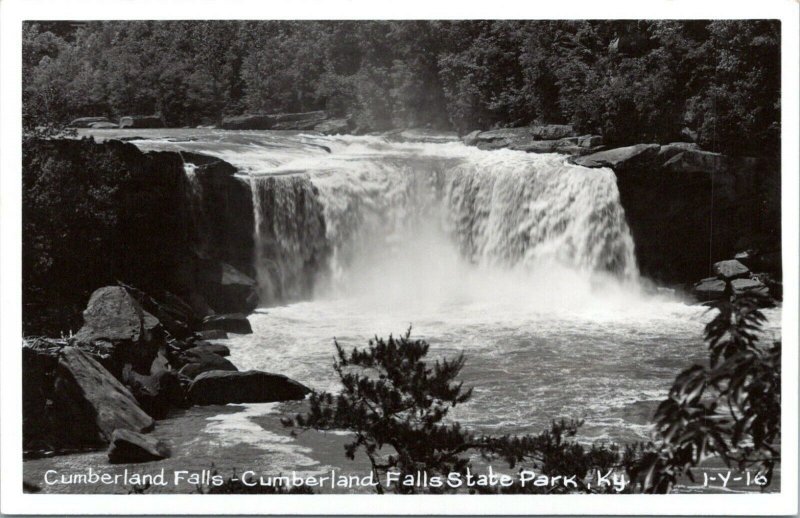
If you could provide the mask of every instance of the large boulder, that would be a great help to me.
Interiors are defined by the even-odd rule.
[[[228,347],[222,344],[203,341],[195,341],[192,347],[189,348],[184,351],[184,355],[189,355],[207,353],[213,353],[225,357],[230,355],[230,351]]]
[[[242,334],[252,334],[252,328],[246,315],[239,313],[231,314],[212,315],[205,318],[202,325],[204,330],[222,330],[229,333]]]
[[[658,153],[661,147],[657,144],[637,144],[637,145],[606,150],[578,157],[572,159],[572,162],[580,166],[596,168],[601,167],[609,167],[615,170],[629,169],[641,166],[650,163]]]
[[[587,142],[587,140],[582,140],[577,137],[566,137],[558,140],[540,140],[524,141],[513,143],[508,146],[509,149],[523,151],[533,153],[558,153],[572,155],[578,155],[585,154],[593,149],[581,146],[580,142]]]
[[[202,330],[195,333],[196,338],[203,340],[227,339],[228,335],[226,331],[218,329],[212,329],[210,330]]]
[[[202,261],[202,268],[198,277],[199,289],[207,303],[217,312],[224,313],[250,312],[256,308],[258,304],[257,282],[231,265],[223,262]]]
[[[194,348],[188,350],[181,354],[179,361],[184,364],[178,372],[182,375],[192,379],[205,372],[212,371],[239,371],[230,361],[215,353],[200,349]]]
[[[60,351],[66,346],[65,342],[42,338],[24,339],[22,351],[22,421],[23,449],[28,450],[51,450],[70,440],[65,435],[69,431],[53,418],[52,412],[54,408],[52,403],[54,374],[58,366]]]
[[[769,295],[769,289],[764,283],[757,279],[743,278],[731,280],[732,287],[735,294],[740,294],[746,292],[755,292],[764,295]]]
[[[110,443],[107,455],[110,463],[114,464],[119,463],[134,463],[160,460],[170,456],[170,451],[167,445],[163,441],[124,429],[118,429],[113,432]]]
[[[192,329],[200,323],[201,317],[196,316],[192,307],[179,297],[167,291],[162,291],[157,299],[144,292],[126,284],[120,283],[145,311],[153,315],[161,324],[168,333],[174,337],[180,339],[186,338],[192,335]]]
[[[223,119],[222,126],[223,129],[243,130],[313,130],[319,124],[327,119],[327,114],[323,111],[315,111],[313,112],[273,114],[247,114]]]
[[[475,130],[465,135],[462,139],[463,143],[468,146],[476,146],[479,140],[479,136],[482,132],[479,130]]]
[[[122,286],[108,286],[95,290],[91,296],[88,304],[83,313],[84,324],[72,340],[73,344],[102,352],[109,357],[109,366],[117,372],[125,363],[129,363],[142,372],[147,372],[163,340],[163,329],[158,319],[143,309],[139,303]]]
[[[243,372],[211,371],[200,374],[191,384],[189,388],[189,397],[192,402],[199,405],[214,404],[271,402],[293,400],[302,400],[311,390],[299,383],[284,376],[253,370]]]
[[[139,374],[128,367],[123,370],[122,380],[129,389],[144,411],[156,419],[162,419],[166,417],[170,409],[184,407],[185,395],[177,373],[158,364],[153,374],[147,375]]]
[[[700,301],[708,301],[720,299],[725,296],[726,282],[715,277],[709,277],[711,278],[706,278],[694,285],[692,292]]]
[[[130,116],[124,116],[119,119],[119,128],[147,129],[148,128],[162,128],[165,126],[162,119],[156,115],[134,115]]]
[[[54,403],[64,425],[70,427],[73,434],[82,437],[88,443],[106,443],[110,441],[114,431],[118,429],[126,429],[138,432],[148,432],[154,428],[154,419],[143,411],[130,391],[107,370],[78,347],[64,347],[60,353],[54,388]]]
[[[118,126],[114,124],[106,117],[82,117],[72,120],[68,125],[68,127],[75,128],[90,128],[93,124],[102,123],[111,123],[114,127]]]
[[[713,271],[716,276],[723,280],[728,280],[749,277],[750,272],[748,268],[740,262],[734,259],[734,260],[719,261],[713,265]]]
[[[473,145],[485,150],[508,149],[539,153],[558,153],[574,155],[580,155],[595,151],[602,145],[602,137],[589,135],[579,136],[571,125],[546,124],[512,128],[506,128],[480,132],[473,132],[463,138],[465,145]]]

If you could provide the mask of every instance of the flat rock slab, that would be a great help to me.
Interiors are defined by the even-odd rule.
[[[731,283],[734,293],[739,294],[746,292],[756,292],[765,295],[769,295],[769,289],[764,283],[757,279],[735,279],[731,281]]]
[[[571,159],[577,165],[591,168],[608,167],[615,169],[630,167],[639,164],[647,163],[657,156],[661,146],[657,144],[637,144],[637,145],[611,149]]]
[[[109,372],[97,362],[77,347],[65,347],[60,354],[57,372],[61,382],[62,395],[76,405],[76,418],[93,418],[99,437],[107,442],[111,440],[113,432],[118,429],[127,429],[139,432],[147,432],[154,428],[154,420],[143,411],[130,391]]]
[[[238,403],[249,403],[272,402],[304,399],[311,389],[285,376],[252,370],[243,372],[215,371],[204,372],[194,379],[189,388],[189,397],[192,402],[199,405]]]
[[[252,333],[252,328],[246,315],[239,313],[232,314],[214,315],[205,318],[202,325],[204,330],[221,330],[229,333],[246,334]]]
[[[212,353],[224,357],[230,356],[230,349],[226,346],[222,344],[206,342],[202,341],[203,342],[195,342],[195,346],[185,350],[183,354],[187,356],[198,355],[205,353]]]
[[[702,280],[694,286],[693,291],[696,296],[701,300],[715,300],[723,297],[725,293],[726,282],[715,277],[711,277]]]
[[[223,339],[227,339],[228,335],[226,331],[219,329],[210,329],[212,330],[207,330],[196,332],[196,336],[203,340]]]
[[[119,429],[114,431],[112,435],[108,452],[108,458],[110,463],[133,463],[153,461],[163,459],[170,456],[170,450],[164,442],[152,437],[149,437],[142,434],[123,429]]]
[[[714,264],[713,269],[714,274],[719,278],[724,280],[728,280],[742,278],[749,276],[750,271],[746,266],[737,260],[731,260],[721,261]]]
[[[191,354],[185,352],[181,355],[181,359],[187,363],[180,369],[179,374],[193,379],[204,372],[213,371],[238,371],[238,369],[228,360],[217,354],[205,351],[199,350]]]

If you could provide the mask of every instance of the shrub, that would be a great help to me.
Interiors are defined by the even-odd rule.
[[[431,365],[425,362],[430,344],[421,340],[410,340],[410,329],[404,336],[371,340],[365,349],[355,349],[349,354],[335,341],[337,356],[334,367],[342,386],[341,394],[312,392],[308,414],[286,421],[285,425],[322,430],[342,429],[353,432],[353,439],[345,445],[346,457],[354,459],[357,451],[365,452],[378,483],[376,490],[379,494],[389,490],[401,493],[416,493],[419,487],[395,484],[389,489],[382,484],[388,471],[400,473],[400,479],[421,472],[445,478],[451,473],[465,475],[468,468],[472,469],[471,454],[480,454],[488,460],[500,458],[512,468],[525,461],[540,473],[566,476],[573,475],[580,483],[575,491],[603,491],[603,488],[589,488],[582,482],[593,470],[619,468],[632,459],[633,449],[622,451],[615,446],[595,445],[588,447],[571,440],[581,423],[576,421],[554,422],[551,428],[537,435],[494,437],[476,434],[447,419],[449,410],[470,400],[472,390],[455,381],[465,363],[463,354],[451,360],[437,360]],[[512,487],[507,492],[566,492],[574,489],[569,487],[542,488],[529,485],[525,487]],[[446,487],[430,488],[430,492],[446,492],[454,489]],[[483,488],[488,492],[499,488]]]

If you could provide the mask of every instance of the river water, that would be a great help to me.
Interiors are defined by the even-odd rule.
[[[658,290],[638,275],[634,244],[620,203],[613,170],[573,167],[561,155],[479,150],[458,144],[391,143],[377,137],[327,137],[284,132],[229,132],[210,130],[143,130],[135,144],[144,150],[182,150],[214,155],[234,165],[253,190],[256,253],[254,258],[263,306],[249,317],[255,333],[226,339],[235,366],[285,374],[317,390],[338,390],[333,368],[334,337],[347,349],[365,345],[370,338],[406,332],[431,342],[431,359],[466,354],[461,380],[474,390],[473,399],[450,415],[466,426],[485,433],[536,433],[558,418],[583,418],[580,441],[646,441],[653,412],[679,370],[708,357],[701,333],[710,316],[705,309]],[[272,472],[354,469],[344,457],[340,439],[324,434],[292,437],[277,424],[279,416],[302,409],[297,403],[196,408],[160,423],[157,432],[173,442],[174,457],[162,464],[173,467],[189,461],[200,470],[209,462],[228,470],[250,465]],[[26,462],[31,477],[54,463],[91,465],[99,459],[86,455]],[[326,261],[307,279],[310,249],[327,249]],[[294,216],[284,221],[263,218],[266,204]],[[92,131],[98,139],[131,135],[131,131]],[[772,333],[779,333],[780,309],[770,312]],[[298,208],[300,192],[316,201]],[[297,284],[314,288],[303,296]],[[272,256],[266,257],[266,235]]]

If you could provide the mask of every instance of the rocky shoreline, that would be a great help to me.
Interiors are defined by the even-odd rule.
[[[23,345],[23,449],[27,458],[49,454],[108,448],[108,462],[142,462],[169,457],[169,445],[147,436],[171,410],[196,405],[302,400],[311,390],[286,376],[258,371],[241,371],[224,357],[230,354],[226,346],[209,340],[227,337],[227,333],[252,333],[245,314],[215,315],[201,319],[176,297],[169,302],[159,301],[132,287],[121,284],[96,289],[83,313],[84,325],[72,338],[58,340],[45,338],[25,339]]]

